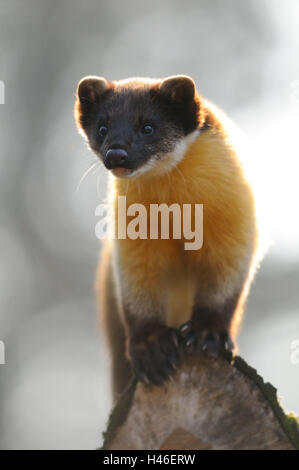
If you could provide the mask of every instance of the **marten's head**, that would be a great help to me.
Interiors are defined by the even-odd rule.
[[[200,100],[196,92],[195,85],[192,79],[186,76],[176,76],[167,78],[163,80],[141,79],[132,79],[117,81],[111,81],[95,76],[90,76],[82,79],[78,84],[75,108],[75,115],[79,129],[83,131],[88,140],[90,147],[102,160],[107,169],[112,171],[115,176],[129,177],[144,174],[160,174],[170,171],[183,157],[189,144],[197,135],[202,124]]]

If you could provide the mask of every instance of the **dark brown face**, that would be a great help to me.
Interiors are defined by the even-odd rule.
[[[199,107],[195,92],[194,82],[190,78],[183,76],[179,76],[159,81],[152,81],[141,79],[135,79],[118,82],[107,82],[104,78],[88,77],[80,81],[78,88],[77,113],[78,124],[84,131],[87,137],[91,148],[102,160],[107,169],[112,171],[116,176],[128,176],[141,174],[160,166],[162,171],[167,171],[176,164],[179,158],[178,152],[182,153],[184,147],[181,142],[198,128],[198,115]]]

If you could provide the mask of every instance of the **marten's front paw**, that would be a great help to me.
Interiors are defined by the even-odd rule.
[[[219,332],[207,329],[201,330],[195,326],[191,320],[182,325],[179,330],[180,334],[180,340],[183,350],[188,353],[202,352],[211,357],[217,357],[221,351],[233,351],[234,345],[229,333],[225,330]]]
[[[173,374],[179,359],[178,344],[178,334],[176,330],[161,326],[157,331],[142,340],[138,339],[132,338],[130,342],[129,353],[134,371],[138,379],[143,382],[159,385],[170,378]]]

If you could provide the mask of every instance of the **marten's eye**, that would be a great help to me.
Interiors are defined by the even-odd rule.
[[[100,125],[99,132],[98,130],[100,136],[104,137],[105,136],[107,135],[108,129],[106,126],[102,125],[101,127]]]
[[[142,131],[143,134],[149,135],[153,133],[154,132],[154,128],[151,125],[147,124],[148,125],[144,125],[141,131]]]

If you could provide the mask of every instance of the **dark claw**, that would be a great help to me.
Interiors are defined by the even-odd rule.
[[[208,356],[213,357],[217,357],[221,351],[233,351],[234,346],[229,334],[227,331],[222,331],[221,333],[210,330],[203,330],[198,328],[192,321],[188,321],[179,328],[180,338],[180,342],[184,351],[189,354],[192,354],[196,352],[202,352]]]
[[[141,381],[142,382],[146,383],[148,382],[148,378],[146,374],[142,365],[142,361],[141,358],[138,359],[134,357],[133,359],[132,357],[132,363],[137,379]]]
[[[229,352],[233,351],[234,347],[234,344],[228,332],[225,331],[220,334],[221,342],[222,346],[225,351],[229,351]]]
[[[173,374],[179,359],[178,346],[178,333],[173,329],[161,326],[155,335],[150,335],[152,336],[141,341],[131,341],[130,350],[132,365],[137,378],[141,381],[147,383],[151,383],[155,385],[160,385],[171,377]]]
[[[140,372],[138,377],[140,381],[142,381],[144,383],[149,384],[150,382],[147,376],[144,372]]]
[[[193,322],[189,321],[185,323],[179,328],[180,337],[184,338],[191,332],[193,328],[192,323]]]
[[[217,334],[209,333],[203,342],[202,347],[202,351],[208,356],[212,357],[216,357],[219,355],[220,351],[220,340],[218,335]]]
[[[178,332],[174,329],[172,329],[171,332],[171,336],[174,343],[176,347],[177,349],[179,345],[179,337]]]
[[[163,379],[159,373],[155,368],[152,363],[149,356],[146,354],[140,364],[139,370],[137,372],[135,369],[138,378],[139,378],[144,375],[146,376],[148,385],[150,383],[152,383],[158,386],[161,382],[162,384]]]
[[[184,323],[179,329],[180,338],[180,342],[184,351],[189,354],[191,354],[195,352],[197,344],[197,336],[194,330],[194,327],[191,321]]]
[[[184,350],[189,354],[191,354],[195,352],[197,345],[197,338],[195,334],[194,333],[190,333],[185,339],[184,344]]]
[[[176,348],[172,348],[169,352],[169,353],[168,357],[171,364],[174,370],[175,368],[176,370],[179,360],[178,349]]]

